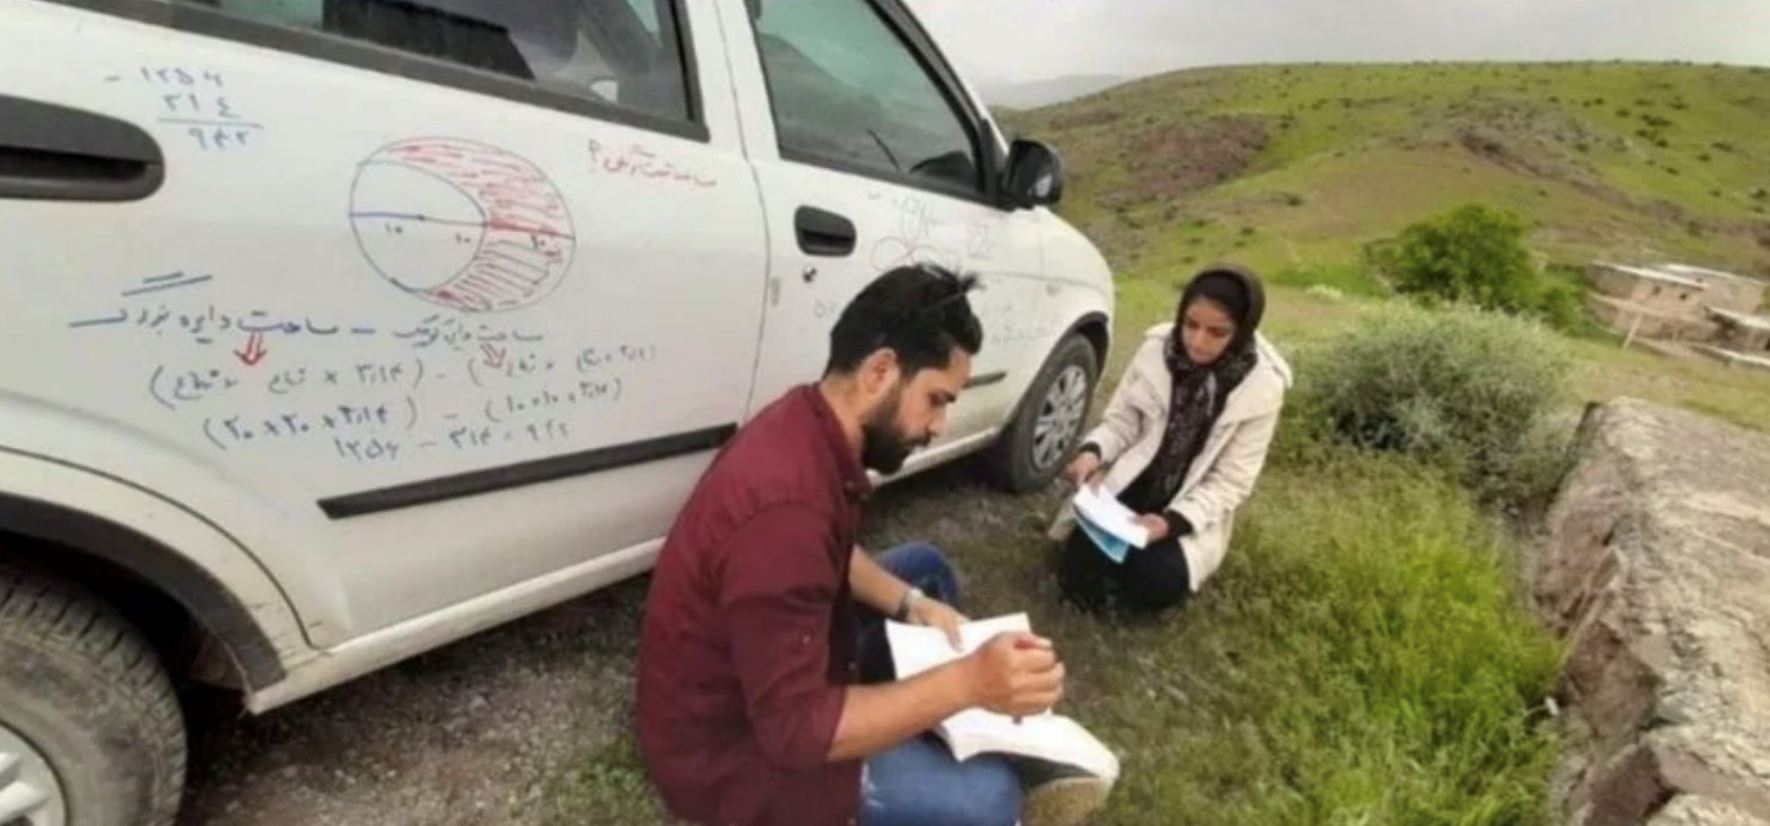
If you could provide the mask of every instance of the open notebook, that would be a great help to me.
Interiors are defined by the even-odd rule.
[[[1080,527],[1103,553],[1115,562],[1122,563],[1131,548],[1142,548],[1148,545],[1149,538],[1147,529],[1137,522],[1138,515],[1118,501],[1116,497],[1102,487],[1094,485],[1084,485],[1072,499]]]
[[[1051,712],[1023,718],[1017,723],[1010,717],[979,709],[968,709],[944,720],[934,729],[961,762],[979,753],[1004,753],[1033,757],[1079,768],[1112,781],[1118,777],[1119,764],[1115,755],[1075,721]],[[887,634],[899,678],[907,678],[971,653],[999,633],[1013,631],[1031,631],[1028,617],[1022,613],[969,623],[961,627],[962,651],[955,651],[944,633],[938,629],[887,622]]]
[[[1138,514],[1123,504],[1106,488],[1096,485],[1085,485],[1078,490],[1073,500],[1078,515],[1088,520],[1095,526],[1139,548],[1147,547],[1149,541],[1148,530],[1137,522]]]

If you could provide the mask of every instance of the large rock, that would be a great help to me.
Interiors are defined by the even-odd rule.
[[[1690,414],[1628,399],[1588,410],[1578,442],[1579,461],[1549,515],[1549,537],[1537,567],[1533,596],[1550,623],[1566,636],[1569,650],[1561,696],[1583,731],[1564,787],[1566,812],[1576,826],[1770,826],[1770,437]]]

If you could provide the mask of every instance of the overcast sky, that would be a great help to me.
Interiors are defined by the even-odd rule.
[[[1074,75],[1141,75],[1190,66],[1269,62],[1336,61],[1645,59],[1770,65],[1770,0],[1209,0],[908,0],[951,57],[976,85],[996,85]]]

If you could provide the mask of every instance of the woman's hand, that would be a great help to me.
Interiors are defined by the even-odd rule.
[[[1064,473],[1065,477],[1073,487],[1078,489],[1094,481],[1100,475],[1102,464],[1100,457],[1092,450],[1083,450],[1076,455]]]
[[[1170,527],[1168,521],[1161,515],[1144,514],[1137,517],[1137,523],[1148,531],[1149,544],[1153,544],[1168,537]]]

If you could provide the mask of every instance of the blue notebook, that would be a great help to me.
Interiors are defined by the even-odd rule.
[[[1128,554],[1130,547],[1129,543],[1117,538],[1094,525],[1085,517],[1078,515],[1078,525],[1092,541],[1095,547],[1115,563],[1122,564]]]

